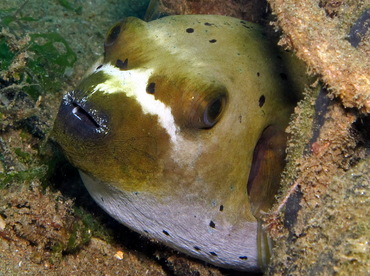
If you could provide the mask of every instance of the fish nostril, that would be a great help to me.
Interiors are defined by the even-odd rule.
[[[88,112],[75,102],[72,102],[73,109],[72,110],[72,114],[78,119],[89,126],[95,128],[100,128],[100,126]]]

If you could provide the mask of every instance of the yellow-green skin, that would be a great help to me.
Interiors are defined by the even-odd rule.
[[[113,27],[106,41],[104,61],[94,68],[75,90],[65,96],[55,124],[55,137],[72,163],[80,169],[82,179],[94,199],[111,215],[132,229],[186,253],[219,266],[242,270],[259,270],[258,260],[257,223],[258,211],[271,205],[280,171],[283,148],[280,134],[286,126],[293,104],[289,98],[294,92],[284,69],[281,53],[267,39],[260,26],[228,17],[212,15],[186,15],[165,17],[148,23],[135,18],[128,18]],[[257,169],[259,173],[246,191],[256,145],[266,129],[273,129],[267,136],[269,151],[262,147],[259,161],[264,160]],[[207,121],[207,114],[212,118]]]

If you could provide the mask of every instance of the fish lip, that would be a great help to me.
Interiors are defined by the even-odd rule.
[[[109,131],[107,115],[100,111],[99,111],[90,103],[85,98],[78,95],[83,94],[75,91],[72,91],[66,94],[65,94],[60,105],[57,117],[57,121],[61,122],[66,133],[69,133],[78,136],[80,136],[85,139],[94,139],[98,137],[103,137],[108,134]]]

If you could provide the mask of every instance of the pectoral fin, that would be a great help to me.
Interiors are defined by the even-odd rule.
[[[275,200],[275,196],[277,193],[279,188],[280,176],[285,164],[286,133],[275,126],[268,126],[263,132],[254,150],[252,166],[247,186],[253,214],[258,218],[260,217],[260,211],[266,211],[271,208]]]

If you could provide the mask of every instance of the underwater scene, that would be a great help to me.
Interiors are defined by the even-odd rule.
[[[136,0],[52,0],[3,0],[0,4],[0,275],[329,275],[367,275],[370,271],[369,232],[370,152],[370,6],[366,1],[242,0]]]

